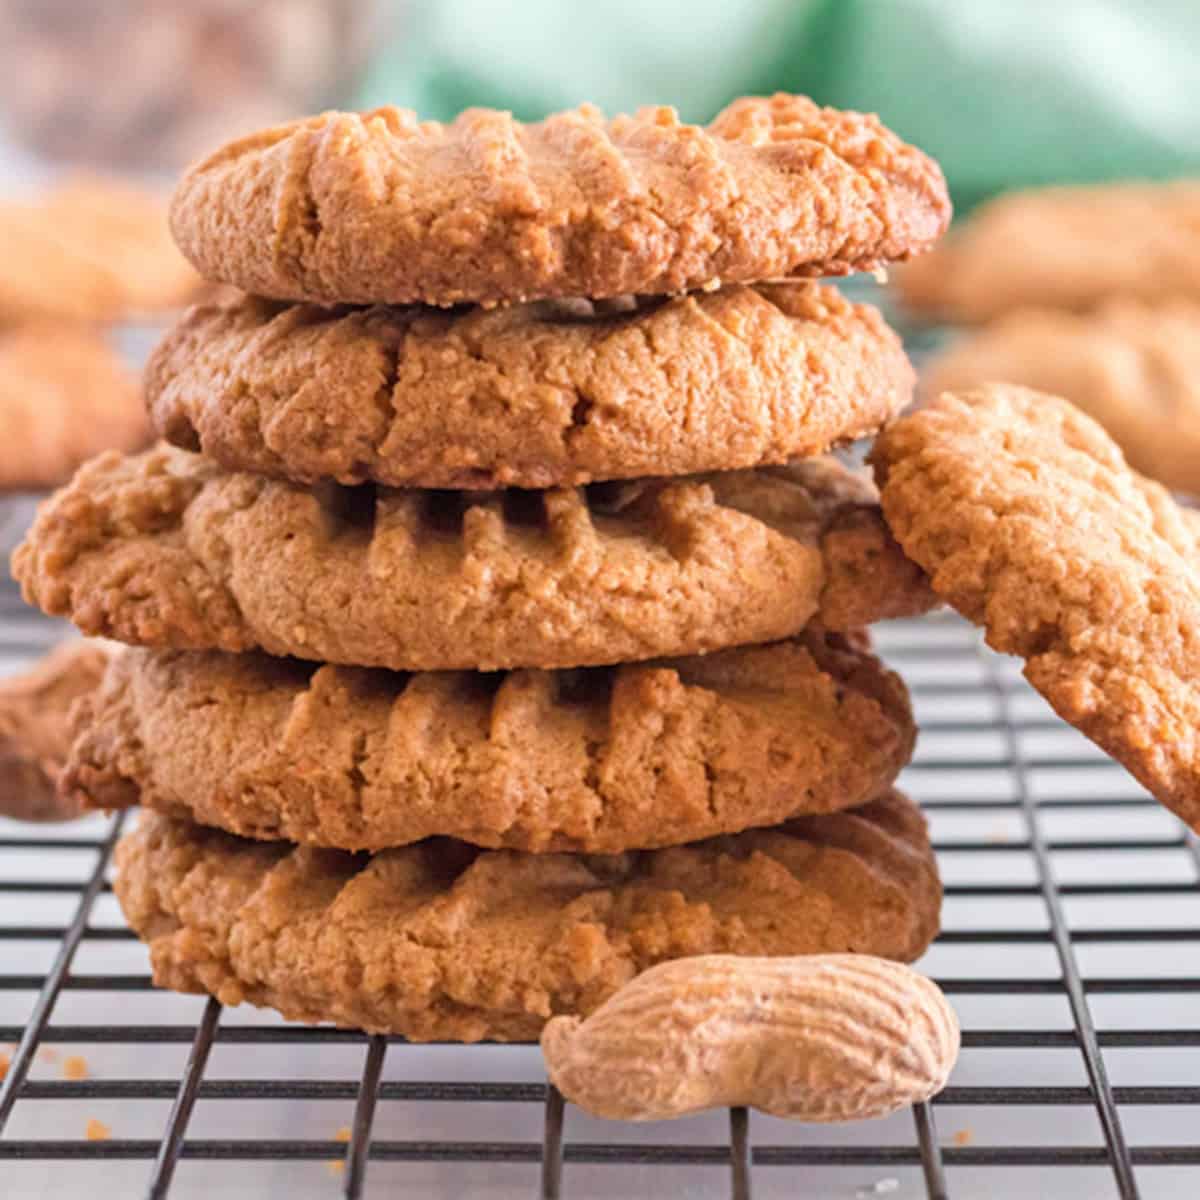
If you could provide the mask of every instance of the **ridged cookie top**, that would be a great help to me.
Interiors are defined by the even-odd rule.
[[[1200,514],[1180,509],[1162,488],[1134,473],[1099,425],[1064,400],[1009,385],[993,385],[974,392],[944,394],[928,408],[903,419],[879,439],[873,452],[885,516],[906,552],[929,571],[935,591],[970,619],[984,626],[990,646],[1026,658],[1025,675],[1061,715],[1124,764],[1154,795],[1192,825],[1200,828],[1200,563],[1197,544]]]
[[[1017,311],[957,341],[928,365],[921,388],[927,396],[976,387],[989,381],[1002,380],[1060,396],[1078,405],[1107,429],[1135,469],[1178,491],[1200,494],[1200,303],[1177,300],[1152,305],[1115,300],[1088,314],[1033,309]]]
[[[874,432],[910,402],[914,376],[898,339],[872,307],[848,303],[835,289],[801,283],[730,288],[653,303],[562,301],[451,313],[409,308],[327,309],[254,300],[192,309],[159,346],[147,371],[148,404],[159,432],[177,445],[206,453],[226,466],[311,482],[321,478],[422,487],[543,487],[651,475],[669,476],[776,463],[820,453],[837,443]]]
[[[981,207],[928,256],[895,272],[894,280],[908,308],[932,318],[979,323],[1024,306],[1086,310],[1112,297],[1154,301],[1169,297],[1200,298],[1200,182],[1180,181],[1167,183],[1122,183],[1099,186],[1047,188],[1005,195]]]
[[[590,105],[527,126],[496,110],[469,109],[449,125],[418,121],[412,112],[387,107],[364,113],[327,113],[237,140],[190,170],[175,195],[171,225],[180,247],[206,277],[276,299],[358,303],[490,304],[558,297],[656,294],[797,275],[845,274],[922,252],[945,230],[951,210],[938,166],[871,116],[821,108],[802,96],[781,95],[737,100],[706,127],[682,124],[672,108],[648,108],[609,120]]]
[[[613,852],[679,843],[864,803],[893,781],[911,755],[915,731],[904,685],[873,657],[835,635],[811,632],[799,640],[656,663],[564,672],[522,671],[488,677],[471,672],[405,675],[244,655],[132,651],[120,656],[84,712],[64,788],[92,807],[140,804],[247,836],[358,850],[395,847],[436,834],[515,850]]]
[[[550,1015],[590,1012],[639,971],[664,960],[704,953],[791,954],[852,951],[909,961],[921,955],[938,929],[941,889],[923,818],[915,805],[894,791],[859,809],[679,847],[613,856],[527,855],[512,851],[475,851],[459,842],[435,840],[370,856],[248,841],[148,812],[118,847],[116,891],[130,926],[148,942],[158,985],[214,994],[223,1002],[271,1005],[293,1020],[324,1021],[423,1040],[533,1039]]]
[[[141,645],[240,652],[256,648],[313,660],[405,670],[590,665],[687,654],[791,636],[816,617],[829,629],[855,629],[886,616],[922,610],[933,602],[922,573],[904,557],[884,529],[869,481],[824,458],[785,468],[536,492],[450,492],[324,487],[310,489],[246,473],[228,473],[196,455],[161,447],[131,459],[112,454],[95,459],[44,506],[12,565],[28,600],[52,614],[69,616],[82,630]]]

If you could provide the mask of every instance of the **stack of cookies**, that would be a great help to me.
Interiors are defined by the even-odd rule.
[[[933,604],[927,580],[887,533],[872,486],[824,452],[885,425],[909,402],[914,379],[897,339],[874,311],[800,277],[870,268],[925,250],[949,220],[938,168],[871,118],[779,96],[739,101],[702,129],[661,108],[607,121],[589,107],[524,127],[505,114],[472,110],[444,128],[396,110],[322,116],[241,140],[192,170],[177,193],[172,220],[180,246],[208,278],[264,297],[193,309],[156,352],[147,374],[151,417],[170,447],[96,459],[46,505],[13,563],[30,601],[128,645],[84,709],[65,783],[93,807],[148,809],[118,850],[118,895],[164,986],[274,1006],[288,1016],[428,1039],[533,1038],[553,1013],[588,1013],[640,970],[680,955],[858,951],[912,961],[936,933],[941,888],[921,813],[892,787],[916,736],[904,685],[871,655],[864,627]]]

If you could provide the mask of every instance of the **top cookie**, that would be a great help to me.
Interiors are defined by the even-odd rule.
[[[928,408],[903,419],[880,437],[873,452],[886,518],[906,553],[929,571],[935,591],[985,629],[990,646],[1026,658],[1025,675],[1059,713],[1127,767],[1152,793],[1193,827],[1200,828],[1200,680],[1196,648],[1200,643],[1200,515],[1178,508],[1164,489],[1133,472],[1100,426],[1064,400],[1009,385],[991,385],[975,392],[943,394]]]
[[[1200,298],[1200,182],[1126,183],[1095,187],[1050,188],[1007,195],[984,205],[929,256],[896,272],[893,279],[907,307],[932,319],[976,323],[1024,306],[1084,310],[1114,296],[1152,300],[1168,296]]]
[[[388,107],[365,113],[327,113],[239,139],[197,165],[183,178],[172,207],[172,229],[183,251],[208,278],[277,299],[359,303],[489,304],[568,296],[604,298],[633,293],[660,294],[782,277],[842,274],[909,257],[928,248],[948,224],[951,204],[937,164],[885,128],[875,116],[821,108],[803,96],[780,95],[736,100],[707,127],[684,125],[672,108],[648,108],[607,121],[592,105],[524,125],[507,113],[472,108],[448,125],[418,121],[412,112]]]

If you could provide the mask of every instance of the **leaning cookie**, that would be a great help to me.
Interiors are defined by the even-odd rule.
[[[879,439],[873,452],[885,516],[906,553],[928,570],[936,593],[985,629],[990,646],[1026,658],[1025,675],[1060,714],[1120,761],[1159,799],[1193,827],[1200,828],[1200,561],[1200,518],[1176,505],[1165,490],[1133,472],[1100,426],[1064,400],[1014,386],[994,385],[972,392],[943,394],[926,409],[901,420]]]
[[[0,680],[0,815],[31,821],[65,820],[80,816],[83,810],[77,799],[58,791],[59,776],[71,745],[73,725],[71,715],[76,703],[99,687],[111,652],[108,646],[77,640],[58,646],[25,671]]]
[[[908,310],[931,319],[970,323],[986,321],[1016,309],[1028,307],[1086,310],[1114,297],[1154,302],[1169,297],[1200,299],[1200,182],[1180,181],[1165,183],[1125,183],[1080,187],[1060,187],[1014,193],[983,205],[930,254],[893,272],[892,280]]]
[[[1114,300],[1090,315],[1034,309],[1016,312],[962,338],[929,364],[920,381],[923,396],[932,397],[944,390],[964,390],[992,381],[1006,381],[1064,397],[1095,418],[1118,443],[1133,468],[1180,492],[1200,493],[1200,304],[1179,300],[1156,305]]]
[[[310,489],[246,473],[229,473],[193,454],[161,447],[136,457],[101,456],[43,507],[12,565],[28,600],[53,615],[67,616],[84,631],[147,646],[239,652],[255,649],[319,661],[407,670],[582,666],[690,654],[792,636],[816,618],[828,629],[853,630],[885,617],[924,611],[934,602],[926,581],[885,532],[870,482],[827,458],[790,467],[539,492],[460,493],[327,486]]]
[[[295,479],[445,488],[544,487],[650,475],[672,476],[786,462],[874,432],[910,402],[914,377],[899,340],[873,308],[849,303],[834,289],[803,283],[730,288],[657,302],[628,299],[604,305],[576,301],[443,313],[423,309],[286,307],[255,299],[192,309],[159,346],[147,370],[147,402],[158,432],[180,446],[201,451],[226,466]]]
[[[193,168],[181,183],[172,205],[172,228],[179,245],[205,277],[271,298],[332,303],[490,304],[562,297],[662,294],[784,277],[844,274],[922,253],[945,230],[951,210],[938,165],[868,115],[819,107],[803,96],[737,99],[706,128],[683,124],[672,108],[657,107],[608,120],[592,105],[525,125],[503,112],[472,108],[446,126],[391,107],[364,113],[326,113],[236,140]]]
[[[443,672],[411,675],[220,653],[129,651],[118,657],[82,719],[63,788],[92,808],[139,804],[246,836],[357,850],[394,847],[439,834],[486,846],[536,851],[612,852],[680,843],[862,804],[891,783],[910,757],[916,733],[904,684],[871,655],[835,635],[810,632],[796,641],[718,652],[704,657],[570,672],[518,671],[496,676]]]
[[[0,331],[0,491],[27,491],[59,486],[86,460],[106,449],[137,450],[151,439],[138,381],[100,334],[90,328],[56,324],[33,324]]]
[[[670,959],[703,953],[792,954],[851,951],[910,961],[920,956],[938,931],[941,887],[924,820],[915,804],[893,791],[861,808],[684,846],[612,856],[529,855],[511,851],[477,851],[459,842],[437,839],[371,856],[248,841],[148,812],[117,848],[116,893],[132,929],[148,942],[156,984],[181,991],[210,993],[229,1005],[245,1002],[276,1008],[291,1020],[320,1021],[423,1040],[532,1040],[553,1014],[588,1014],[642,969]]]

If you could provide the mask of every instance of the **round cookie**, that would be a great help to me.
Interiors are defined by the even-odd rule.
[[[1130,470],[1116,446],[1097,423],[1064,400],[1010,385],[992,385],[973,392],[943,394],[927,408],[898,422],[877,441],[873,454],[885,516],[907,554],[929,571],[935,592],[983,628],[992,648],[1026,658],[1025,675],[1059,713],[1127,767],[1146,788],[1191,826],[1200,828],[1200,678],[1196,646],[1200,645],[1200,514],[1179,508],[1164,489]]]
[[[137,457],[101,456],[44,506],[12,563],[28,601],[74,621],[82,630],[141,645],[240,652],[255,649],[319,661],[405,670],[573,667],[689,654],[792,636],[814,619],[837,631],[857,629],[883,617],[921,611],[934,602],[925,580],[885,532],[870,482],[829,459],[812,459],[792,467],[541,492],[435,492],[325,486],[314,489],[222,469],[183,450],[157,448]]]
[[[0,203],[0,323],[117,321],[146,316],[179,307],[194,299],[203,283],[171,240],[163,198],[116,179],[77,175],[31,199],[6,199]]]
[[[914,375],[897,337],[870,306],[851,304],[834,289],[802,283],[729,288],[652,303],[566,301],[450,313],[421,309],[324,309],[247,299],[230,306],[193,308],[160,345],[146,370],[147,400],[156,429],[172,442],[239,469],[296,479],[442,488],[545,487],[651,475],[671,476],[776,463],[824,452],[835,444],[873,433],[910,402]]]
[[[980,207],[929,255],[892,273],[892,280],[908,310],[931,319],[971,323],[983,322],[1022,307],[1085,310],[1115,296],[1152,302],[1168,297],[1200,299],[1200,183],[1193,180],[1162,183],[1126,183],[1031,190],[1002,196]]]
[[[923,816],[912,802],[893,791],[860,808],[680,847],[611,856],[527,855],[512,851],[477,851],[459,842],[437,839],[369,856],[246,840],[149,812],[117,847],[115,890],[130,926],[147,942],[157,985],[276,1008],[291,1020],[321,1021],[419,1040],[533,1040],[551,1015],[589,1013],[638,972],[664,960],[704,953],[783,955],[854,951],[911,962],[922,954],[938,930],[941,887]]]
[[[73,730],[72,709],[76,702],[99,688],[112,649],[104,644],[74,640],[55,647],[26,670],[0,679],[0,815],[28,821],[57,821],[79,817],[83,811],[76,799],[58,790],[59,779],[72,742]]]
[[[490,304],[560,297],[608,298],[628,294],[662,294],[784,277],[844,274],[923,252],[946,229],[951,211],[945,183],[935,163],[868,115],[821,108],[802,96],[780,95],[734,101],[707,128],[682,124],[673,108],[648,108],[609,120],[591,105],[524,125],[505,112],[469,109],[448,125],[418,121],[411,111],[387,107],[364,113],[326,113],[239,139],[197,165],[183,178],[172,205],[172,228],[179,245],[204,276],[261,296],[323,303]]]
[[[1158,305],[1112,300],[1090,315],[1048,310],[1021,310],[958,340],[927,366],[920,387],[929,398],[945,390],[959,391],[998,379],[1060,396],[1078,405],[1106,429],[1134,468],[1175,490],[1200,494],[1200,304],[1181,300]]]
[[[835,635],[811,631],[797,640],[672,661],[555,673],[525,670],[495,676],[442,672],[408,675],[247,655],[129,650],[116,661],[81,719],[63,790],[91,808],[138,804],[248,837],[374,851],[441,834],[485,846],[534,851],[612,852],[680,843],[862,804],[892,782],[911,756],[916,732],[904,684],[871,655]]]
[[[136,450],[151,439],[138,382],[101,335],[90,328],[51,324],[32,324],[0,330],[0,491],[32,491],[61,485],[86,460],[105,449]]]

